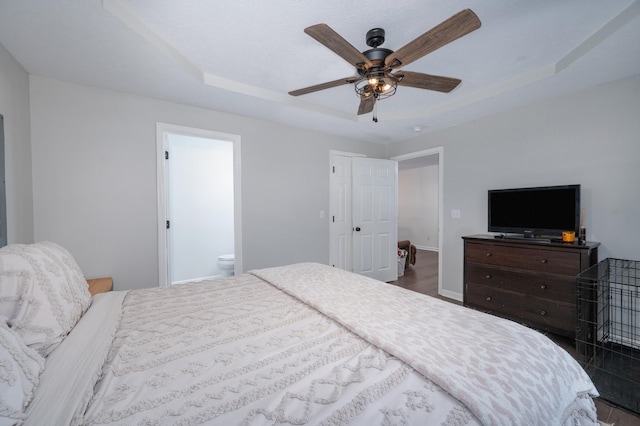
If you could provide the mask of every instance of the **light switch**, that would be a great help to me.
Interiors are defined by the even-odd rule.
[[[325,212],[326,211],[322,210],[320,212],[320,219],[324,219],[325,217]]]

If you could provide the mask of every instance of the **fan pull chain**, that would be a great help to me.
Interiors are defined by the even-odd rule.
[[[378,122],[377,113],[377,101],[376,103],[374,98],[373,120],[376,124]]]

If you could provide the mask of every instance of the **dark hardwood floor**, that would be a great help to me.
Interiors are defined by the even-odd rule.
[[[417,250],[415,265],[410,265],[406,268],[403,276],[398,277],[398,280],[390,283],[421,293],[431,295],[437,295],[438,275],[438,253],[433,251]]]
[[[415,265],[410,265],[406,268],[403,276],[398,277],[398,280],[389,283],[404,288],[424,294],[442,299],[452,303],[463,305],[459,301],[438,295],[438,252],[423,250],[417,250]]]
[[[438,298],[455,304],[462,305],[459,301],[438,295],[438,252],[423,250],[417,250],[415,265],[410,265],[405,269],[405,273],[395,281],[390,283],[404,288]],[[618,426],[640,426],[640,416],[621,408],[612,405],[606,401],[597,398],[595,401],[598,413],[598,417],[601,422]],[[550,334],[546,335],[553,340],[561,347],[574,357],[576,357],[576,350],[573,340]]]

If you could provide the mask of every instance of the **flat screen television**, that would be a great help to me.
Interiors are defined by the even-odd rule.
[[[564,185],[562,186],[552,186],[525,188],[501,189],[488,191],[488,231],[493,232],[511,234],[519,234],[526,238],[545,237],[560,237],[563,231],[575,231],[577,239],[580,223],[580,185]]]

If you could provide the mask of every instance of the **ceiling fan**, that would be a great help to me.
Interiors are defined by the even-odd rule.
[[[376,27],[366,33],[366,44],[372,48],[364,52],[358,50],[326,24],[319,24],[308,27],[303,31],[312,37],[348,62],[356,68],[357,75],[336,80],[288,92],[293,96],[298,96],[346,84],[354,84],[356,92],[360,99],[358,115],[366,114],[373,111],[376,101],[392,96],[396,91],[397,86],[406,86],[448,93],[461,83],[459,79],[408,71],[400,71],[392,72],[413,62],[447,44],[479,28],[482,24],[476,14],[468,8],[459,12],[396,51],[378,47],[385,42],[385,30]],[[375,114],[372,121],[378,122]]]

